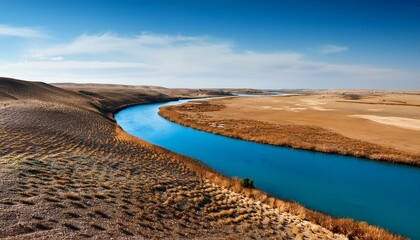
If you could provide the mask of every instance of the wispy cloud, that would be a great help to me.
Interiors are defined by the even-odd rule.
[[[78,37],[70,43],[54,45],[46,48],[38,49],[34,50],[33,54],[40,56],[62,55],[91,54],[103,54],[111,52],[128,53],[133,53],[133,50],[136,51],[147,48],[149,49],[170,47],[174,45],[181,44],[198,43],[206,40],[206,37],[191,37],[179,35],[172,36],[168,35],[157,35],[145,33],[131,38],[126,37],[124,38],[112,33],[104,33],[106,34],[94,35],[82,35]]]
[[[43,38],[47,37],[46,34],[39,30],[34,28],[22,27],[17,27],[1,24],[0,25],[0,37],[3,36],[19,37],[24,38]]]
[[[344,46],[332,45],[321,45],[318,50],[320,54],[324,55],[333,53],[337,53],[341,52],[348,51],[348,47]]]
[[[46,47],[29,49],[27,53],[27,57],[18,62],[0,62],[0,72],[4,75],[20,78],[54,82],[66,81],[79,82],[96,82],[159,85],[171,87],[242,87],[265,88],[371,88],[387,86],[391,88],[406,86],[410,88],[420,88],[420,74],[393,69],[369,66],[338,64],[311,60],[300,53],[291,51],[275,52],[237,51],[232,41],[217,40],[204,36],[160,35],[145,33],[131,37],[125,37],[115,34],[108,33],[97,35],[82,35],[67,43],[55,44]]]

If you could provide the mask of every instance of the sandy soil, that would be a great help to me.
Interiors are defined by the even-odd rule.
[[[112,118],[112,113],[125,106],[133,104],[167,100],[175,97],[210,94],[196,90],[171,90],[155,87],[100,86],[76,85],[59,85],[70,90],[66,90],[42,83],[36,83],[0,78],[0,238],[17,239],[77,239],[84,238],[107,239],[138,238],[175,239],[181,238],[222,239],[230,238],[287,239],[333,239],[346,238],[305,219],[306,210],[301,209],[302,215],[290,213],[287,209],[281,210],[286,204],[253,190],[242,189],[237,184],[195,161],[169,152],[133,137],[122,131]],[[354,227],[344,220],[341,227],[334,227],[334,221],[330,219],[330,229],[342,233],[346,227],[347,233],[359,236],[365,232],[348,233]],[[373,227],[377,236],[394,237]],[[273,209],[275,202],[280,206]],[[256,196],[261,196],[260,202]]]
[[[343,154],[415,165],[420,165],[420,92],[360,91],[326,91],[322,92],[314,92],[296,96],[256,97],[245,97],[221,99],[209,101],[210,104],[224,106],[217,111],[208,111],[199,104],[191,105],[188,112],[182,107],[166,109],[180,113],[177,121],[173,115],[173,120],[205,130],[231,136],[275,144],[326,152],[334,152]],[[171,113],[167,113],[167,117],[171,118]],[[254,129],[253,133],[250,129]]]
[[[370,120],[379,123],[392,126],[419,131],[420,131],[420,119],[416,119],[399,117],[384,117],[373,115],[349,115],[352,117],[356,117]]]

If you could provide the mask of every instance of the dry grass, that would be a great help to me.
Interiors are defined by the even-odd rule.
[[[78,194],[71,192],[67,193],[65,195],[66,198],[77,201],[81,200],[80,196]]]
[[[420,155],[403,151],[373,143],[347,137],[327,129],[315,126],[305,125],[295,125],[277,124],[247,119],[246,115],[242,120],[234,119],[215,119],[205,114],[207,112],[217,111],[213,109],[223,109],[227,107],[219,104],[212,104],[204,100],[202,105],[201,102],[188,103],[180,105],[162,107],[159,112],[160,115],[171,121],[190,127],[213,133],[241,139],[280,146],[285,146],[299,149],[303,149],[328,153],[333,153],[395,163],[408,164],[406,165],[420,166]]]

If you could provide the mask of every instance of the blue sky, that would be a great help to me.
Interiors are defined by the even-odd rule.
[[[420,89],[420,1],[305,1],[301,0],[279,1],[218,0],[152,1],[118,0],[0,0],[0,75],[11,77],[50,82],[97,82],[142,85],[159,85],[169,87],[241,87],[264,88],[369,88],[392,89]]]

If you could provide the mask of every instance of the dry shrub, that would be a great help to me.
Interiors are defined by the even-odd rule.
[[[70,193],[66,193],[65,196],[66,198],[77,201],[81,200],[81,198],[78,194],[73,192],[68,192]]]

